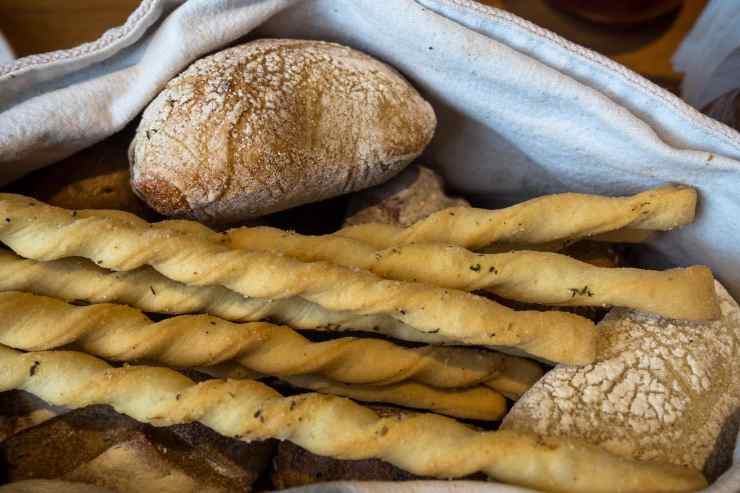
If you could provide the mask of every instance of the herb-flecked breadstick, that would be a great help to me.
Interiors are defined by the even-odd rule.
[[[342,384],[320,377],[309,375],[282,378],[295,387],[354,399],[359,401],[370,402],[389,403],[411,408],[422,409],[454,417],[487,421],[500,420],[506,412],[506,402],[503,396],[484,386],[478,386],[461,389],[438,389],[414,382],[402,382],[383,386]]]
[[[84,257],[112,270],[132,270],[147,264],[170,279],[192,285],[221,285],[248,297],[275,299],[299,296],[330,310],[347,311],[362,315],[375,314],[389,315],[422,331],[437,333],[465,344],[484,345],[524,352],[546,360],[571,364],[586,364],[594,360],[597,334],[595,326],[585,318],[561,312],[515,311],[491,301],[468,293],[421,284],[384,280],[363,271],[350,269],[323,262],[305,263],[289,257],[270,253],[231,249],[196,235],[138,225],[105,217],[76,217],[74,212],[46,205],[33,199],[13,194],[0,195],[0,240],[22,256],[39,260],[51,260],[73,256]]]
[[[271,301],[245,298],[225,288],[188,286],[169,280],[149,267],[126,272],[114,272],[98,267],[85,259],[71,258],[46,262],[24,259],[8,251],[0,251],[0,291],[25,291],[69,301],[82,301],[90,303],[120,303],[133,306],[147,312],[171,314],[206,313],[231,321],[244,322],[269,319],[301,329],[364,331],[383,334],[392,337],[436,344],[452,342],[431,334],[426,334],[390,317],[380,316],[354,316],[350,314],[329,311],[300,298],[291,298]],[[529,360],[501,353],[463,348],[442,348],[436,347],[414,350],[444,363],[444,371],[429,368],[419,362],[407,362],[410,370],[396,374],[396,378],[408,377],[412,367],[417,371],[419,381],[441,387],[462,387],[482,382],[515,401],[542,376],[543,372],[540,366]],[[463,371],[458,378],[452,378],[458,363]]]
[[[406,381],[387,385],[360,385],[339,383],[326,378],[314,375],[302,375],[298,376],[283,377],[279,379],[297,388],[306,389],[322,393],[342,396],[365,402],[388,403],[416,409],[421,409],[454,417],[487,421],[499,420],[506,412],[506,403],[504,397],[484,386],[476,386],[457,389],[441,389],[418,383]],[[213,367],[198,367],[197,371],[219,378],[255,378],[255,375],[243,375],[242,366],[231,366],[227,363]]]
[[[557,253],[532,251],[518,251],[490,254],[477,254],[460,247],[435,243],[409,244],[378,251],[375,247],[363,241],[336,235],[308,236],[268,227],[238,228],[228,231],[224,237],[195,222],[174,220],[157,223],[156,227],[176,229],[205,236],[234,248],[282,253],[306,262],[328,261],[347,267],[359,267],[387,279],[425,283],[468,291],[487,289],[502,297],[523,302],[560,306],[621,306],[658,314],[668,318],[695,320],[717,319],[720,312],[714,289],[714,280],[711,272],[705,265],[661,271],[630,268],[611,268],[597,267]],[[144,222],[135,216],[119,212],[119,218]],[[116,211],[84,211],[85,214],[109,215]]]
[[[483,384],[493,388],[502,380],[516,380],[519,385],[516,394],[520,395],[542,376],[542,370],[533,362],[484,350],[427,346],[416,348],[405,348],[384,340],[348,337],[313,343],[289,327],[260,322],[237,324],[207,315],[184,315],[154,322],[136,308],[105,303],[85,306],[75,306],[53,298],[26,293],[10,291],[0,293],[0,344],[23,350],[47,350],[73,344],[85,351],[107,359],[130,362],[145,361],[180,368],[216,365],[228,361],[234,361],[249,369],[263,374],[284,377],[310,374],[319,375],[344,383],[385,385],[411,380],[442,388],[455,388]],[[503,385],[505,392],[510,393],[510,387]]]
[[[550,492],[597,493],[619,491],[623,493],[674,493],[695,491],[705,486],[706,481],[698,470],[627,460],[581,442],[565,439],[542,438],[535,435],[510,431],[480,432],[448,418],[431,414],[421,414],[381,418],[373,411],[344,398],[314,393],[285,397],[263,384],[250,380],[210,380],[196,384],[186,377],[170,369],[133,366],[114,369],[101,360],[82,353],[57,351],[22,353],[0,346],[0,390],[22,389],[54,404],[75,408],[106,403],[118,411],[140,421],[162,426],[198,421],[223,435],[249,441],[273,438],[290,441],[316,454],[342,459],[378,458],[418,475],[446,478],[462,477],[480,471],[497,480]]]
[[[519,251],[491,254],[478,254],[457,246],[434,243],[409,244],[378,251],[372,246],[354,239],[331,235],[306,236],[269,227],[237,228],[228,233],[228,246],[252,250],[281,252],[304,261],[330,261],[346,267],[363,268],[383,278],[419,282],[468,291],[487,289],[502,297],[524,302],[561,306],[622,306],[658,314],[668,318],[696,320],[715,319],[720,314],[711,271],[704,265],[660,271],[631,268],[600,268],[555,252]]]
[[[626,228],[633,229],[666,231],[689,224],[694,221],[697,193],[693,188],[682,186],[665,186],[626,197],[608,197],[593,195],[569,193],[542,196],[504,209],[493,210],[463,207],[450,208],[437,212],[407,228],[384,224],[364,224],[347,227],[333,234],[363,241],[379,250],[409,243],[436,242],[453,244],[475,250],[497,242],[524,244],[546,243],[563,239],[584,238]]]
[[[417,333],[423,341],[444,342],[444,338],[424,334],[396,319],[383,315],[356,315],[345,312],[331,311],[298,297],[272,300],[246,298],[228,289],[218,286],[190,286],[170,280],[148,267],[127,271],[114,272],[97,266],[88,260],[77,258],[67,258],[46,262],[22,258],[9,251],[0,250],[0,291],[26,291],[67,300],[78,300],[90,303],[121,303],[136,307],[148,312],[173,315],[192,313],[206,313],[233,321],[273,320],[300,329],[338,329],[390,333],[401,330],[409,334]]]

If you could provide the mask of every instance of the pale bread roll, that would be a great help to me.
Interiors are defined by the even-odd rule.
[[[377,185],[398,173],[425,148],[431,139],[437,122],[432,108],[404,78],[387,65],[348,47],[316,41],[264,39],[227,49],[197,61],[168,84],[145,111],[129,153],[133,189],[153,208],[164,215],[184,216],[210,222],[234,222]]]
[[[451,207],[463,207],[471,205],[464,199],[450,197],[445,192],[443,179],[431,169],[420,165],[412,165],[388,182],[352,195],[348,205],[348,213],[343,226],[371,223],[381,223],[407,227],[440,210]]]
[[[730,463],[740,421],[740,308],[720,284],[715,283],[723,318],[714,322],[696,322],[672,320],[625,309],[613,309],[599,325],[600,333],[596,363],[581,367],[558,367],[549,372],[516,403],[505,419],[502,428],[520,431],[529,431],[548,436],[580,438],[624,457],[690,466],[702,470],[711,479],[722,473]]]

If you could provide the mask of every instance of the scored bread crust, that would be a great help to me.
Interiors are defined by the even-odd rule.
[[[449,418],[428,414],[382,418],[370,409],[344,398],[320,394],[304,394],[286,398],[267,386],[251,380],[210,380],[196,384],[185,376],[169,369],[136,366],[113,368],[103,361],[82,353],[61,351],[23,353],[0,346],[0,390],[23,389],[53,404],[75,408],[107,403],[117,411],[156,426],[198,421],[224,435],[248,441],[276,438],[290,441],[314,453],[342,459],[379,458],[417,475],[445,478],[460,477],[479,471],[494,479],[551,492],[596,493],[619,491],[623,493],[691,492],[704,487],[706,482],[700,473],[691,469],[632,461],[614,456],[598,448],[568,439],[542,438],[532,434],[509,431],[497,432],[478,432]]]
[[[627,229],[666,231],[689,224],[694,221],[697,199],[697,191],[687,186],[670,185],[624,197],[610,197],[573,193],[547,195],[529,200],[504,209],[492,210],[467,207],[450,208],[435,213],[406,228],[385,224],[364,224],[346,227],[333,234],[363,241],[379,249],[411,243],[430,242],[448,243],[476,250],[498,242],[518,244],[541,244],[567,239],[579,239]]]
[[[544,373],[535,363],[498,353],[467,348],[451,348],[432,346],[405,348],[384,340],[348,337],[313,343],[289,327],[260,322],[237,324],[207,315],[182,315],[155,322],[138,310],[129,306],[103,303],[86,306],[75,306],[56,299],[27,293],[9,291],[0,293],[0,343],[17,349],[40,350],[58,348],[71,344],[97,356],[125,362],[148,361],[179,368],[217,365],[229,360],[262,374],[282,377],[315,374],[343,383],[386,385],[411,380],[442,388],[457,388],[483,384],[495,389],[500,381],[519,380],[518,394],[533,384]]]
[[[21,256],[38,260],[49,260],[77,256],[92,260],[102,267],[118,270],[130,270],[147,265],[173,280],[192,285],[221,285],[245,296],[270,299],[299,296],[331,310],[350,311],[360,314],[380,314],[389,315],[426,332],[436,332],[465,344],[484,345],[506,350],[523,351],[545,360],[576,364],[588,363],[594,359],[597,334],[594,324],[583,317],[560,312],[514,311],[487,299],[464,292],[416,283],[384,280],[369,273],[322,262],[306,263],[278,254],[231,249],[196,235],[138,225],[105,217],[77,217],[74,212],[46,205],[31,198],[10,194],[0,194],[0,215],[7,220],[0,222],[0,240]]]
[[[233,222],[377,185],[399,172],[424,149],[432,137],[436,123],[433,109],[401,75],[387,65],[351,48],[328,42],[281,39],[262,39],[221,51],[197,61],[170,82],[145,110],[129,152],[133,189],[157,212],[215,222]]]
[[[722,310],[722,318],[714,322],[694,322],[674,320],[623,309],[613,309],[598,326],[601,335],[596,363],[578,368],[560,366],[550,371],[515,404],[502,425],[506,428],[552,436],[565,436],[583,439],[619,455],[640,460],[654,460],[703,469],[709,478],[715,478],[730,465],[740,422],[738,407],[740,400],[740,308],[723,287],[717,282],[717,290]]]

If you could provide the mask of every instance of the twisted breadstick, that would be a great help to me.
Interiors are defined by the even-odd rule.
[[[304,375],[305,376],[288,377],[283,379],[295,387],[323,393],[346,397],[365,402],[385,402],[412,408],[429,410],[436,413],[454,417],[487,421],[495,421],[501,419],[506,412],[506,402],[502,396],[485,387],[480,386],[463,389],[447,390],[436,389],[413,382],[403,382],[386,386],[349,385],[335,382],[319,377]]]
[[[506,411],[506,401],[501,395],[483,386],[478,386],[461,389],[440,389],[413,382],[404,382],[387,385],[351,385],[339,383],[325,378],[313,375],[302,375],[290,377],[281,377],[282,380],[297,388],[312,390],[322,393],[348,397],[358,401],[390,403],[406,407],[427,410],[454,417],[490,421],[500,420]],[[230,366],[228,363],[214,367],[197,368],[201,372],[219,378],[260,378],[247,371],[245,376],[242,366]]]
[[[183,315],[154,323],[137,309],[122,305],[102,304],[75,306],[53,298],[11,291],[0,293],[0,344],[24,350],[47,350],[74,343],[83,350],[101,357],[121,361],[142,360],[179,368],[214,365],[232,360],[249,369],[263,374],[284,377],[312,374],[347,383],[385,385],[411,380],[442,388],[456,388],[484,384],[494,388],[500,385],[506,393],[519,396],[542,376],[542,370],[532,362],[488,351],[431,346],[409,349],[381,340],[349,337],[313,343],[288,327],[259,322],[236,324],[207,315]]]
[[[224,237],[195,222],[178,220],[158,222],[156,227],[181,230],[222,242],[233,248],[282,253],[306,262],[329,261],[345,267],[359,267],[387,279],[425,283],[468,291],[487,289],[502,297],[524,302],[562,306],[622,306],[655,313],[668,318],[695,320],[716,319],[720,313],[714,290],[714,281],[711,271],[704,266],[658,271],[628,268],[617,269],[597,267],[556,253],[523,251],[481,255],[456,246],[434,243],[405,245],[380,251],[365,242],[334,235],[307,236],[268,227],[244,228],[233,229]],[[85,211],[84,214],[105,215],[115,214],[117,218],[144,223],[139,217],[114,211]],[[422,259],[435,259],[424,263]]]
[[[247,299],[225,288],[217,286],[189,286],[170,280],[148,267],[125,272],[113,272],[96,266],[87,260],[72,258],[43,262],[22,258],[8,251],[0,251],[0,291],[26,291],[67,300],[79,300],[91,303],[115,302],[134,306],[148,312],[169,314],[196,313],[207,313],[232,321],[274,320],[301,329],[374,332],[398,339],[434,344],[451,344],[455,341],[440,335],[422,332],[389,316],[380,315],[364,316],[326,310],[317,305],[297,297],[275,300]],[[498,379],[498,389],[502,385],[515,395],[525,391],[514,371],[520,366],[512,362]],[[528,361],[511,357],[511,361]]]
[[[379,251],[364,242],[338,236],[305,236],[268,227],[234,229],[229,232],[229,247],[280,252],[303,261],[330,261],[346,267],[363,268],[383,278],[407,281],[415,281],[468,291],[488,289],[503,297],[524,302],[564,306],[622,306],[655,313],[665,317],[694,320],[719,318],[720,312],[714,289],[714,281],[711,271],[703,266],[657,271],[629,268],[609,268],[597,267],[557,253],[522,251],[493,254],[477,254],[456,246],[434,243],[405,245]]]
[[[561,312],[514,311],[483,298],[459,291],[443,289],[421,284],[382,280],[371,274],[320,262],[307,263],[275,254],[231,249],[195,235],[137,225],[105,217],[76,218],[74,212],[46,205],[32,199],[12,194],[0,195],[0,239],[22,256],[39,260],[50,260],[73,256],[87,258],[104,267],[119,270],[131,270],[147,264],[170,279],[192,285],[221,285],[248,297],[273,299],[300,296],[329,310],[350,311],[357,314],[382,314],[391,316],[424,331],[435,332],[463,343],[493,346],[523,351],[546,360],[572,364],[584,364],[594,360],[597,333],[594,325],[584,318]]]
[[[322,328],[395,333],[402,330],[409,338],[416,332],[424,343],[431,338],[431,342],[450,342],[439,336],[427,335],[391,317],[383,315],[355,315],[350,313],[331,311],[297,297],[276,300],[248,299],[228,289],[218,286],[189,286],[170,280],[148,267],[130,271],[114,272],[98,267],[85,259],[69,258],[46,262],[21,258],[9,251],[0,251],[0,291],[26,291],[67,300],[78,300],[94,303],[114,302],[134,306],[148,312],[174,315],[188,313],[206,313],[233,321],[273,320],[301,329],[315,329]]]
[[[445,417],[428,414],[381,418],[373,411],[343,398],[318,394],[306,394],[285,398],[265,385],[249,380],[211,380],[196,384],[177,372],[163,368],[137,367],[112,368],[104,362],[88,355],[72,352],[42,352],[22,353],[0,346],[0,390],[23,389],[53,404],[76,408],[98,404],[109,404],[116,410],[138,420],[159,426],[198,421],[224,435],[249,441],[271,438],[286,439],[314,453],[342,459],[379,458],[417,475],[445,478],[460,477],[480,471],[495,479],[552,492],[613,492],[632,493],[689,492],[702,488],[706,483],[699,472],[683,468],[636,462],[616,457],[598,448],[571,440],[544,438],[511,431],[479,432]]]
[[[504,242],[524,244],[549,242],[564,239],[583,238],[625,228],[663,231],[673,229],[693,222],[697,197],[695,189],[681,186],[666,186],[627,197],[608,197],[571,193],[542,196],[504,209],[494,210],[460,207],[447,209],[437,212],[407,228],[383,224],[364,224],[347,227],[339,231],[335,235],[362,240],[379,250],[408,243],[437,242],[453,244],[472,249],[477,249],[495,242]]]

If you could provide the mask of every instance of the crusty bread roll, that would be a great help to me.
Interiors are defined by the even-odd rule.
[[[225,50],[199,60],[172,81],[146,109],[129,153],[133,188],[152,208],[165,215],[186,216],[209,222],[234,222],[376,185],[395,175],[420,153],[431,139],[437,122],[431,106],[392,68],[362,53],[336,44],[316,41],[263,39]]]
[[[740,307],[718,282],[717,290],[723,317],[715,322],[696,322],[667,319],[635,311],[614,308],[599,325],[600,335],[596,363],[578,368],[562,366],[550,371],[515,404],[503,423],[503,428],[521,431],[529,431],[548,436],[579,438],[624,457],[690,466],[704,471],[708,478],[716,478],[730,464],[740,422],[740,360],[736,354],[740,343]]]
[[[420,165],[412,165],[388,182],[350,196],[345,226],[370,223],[381,223],[407,227],[440,210],[451,207],[463,207],[471,205],[464,199],[450,197],[445,192],[443,179],[431,169]]]

